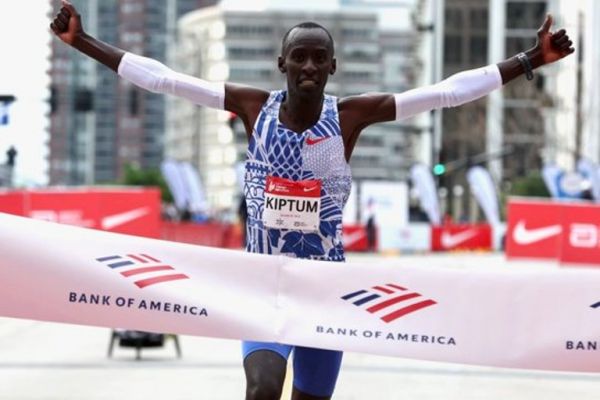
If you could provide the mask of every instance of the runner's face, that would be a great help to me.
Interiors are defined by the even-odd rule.
[[[296,28],[290,34],[287,41],[287,44],[283,50],[283,55],[279,57],[279,69],[287,75],[287,84],[290,92],[295,92],[299,94],[321,94],[324,90],[329,75],[335,73],[336,62],[333,56],[332,46],[328,34],[321,29],[315,28]]]

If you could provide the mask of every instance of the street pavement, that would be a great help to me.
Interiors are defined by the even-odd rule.
[[[217,400],[244,399],[244,379],[238,341],[186,336],[179,336],[183,356],[178,360],[173,341],[168,339],[163,348],[143,350],[140,360],[135,361],[135,350],[115,347],[112,358],[107,357],[111,331],[105,328],[72,325],[4,318],[0,318],[0,400],[106,400],[110,399],[145,400],[193,400],[202,399]],[[436,363],[346,352],[334,399],[342,400],[375,399],[391,400],[402,399],[431,400],[436,399],[459,400],[534,400],[600,400],[600,374],[546,372],[480,367],[445,363]],[[351,254],[348,262],[390,262],[414,265],[433,265],[455,268],[478,265],[482,268],[500,265],[512,268],[552,269],[558,267],[550,263],[518,262],[507,263],[501,254],[464,254],[382,256]],[[289,381],[284,396],[289,399]]]

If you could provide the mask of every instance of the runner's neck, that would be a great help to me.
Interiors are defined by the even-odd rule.
[[[294,132],[301,133],[317,123],[319,121],[322,110],[324,99],[322,94],[320,98],[309,101],[298,96],[288,96],[286,92],[279,111],[279,119],[281,123]]]

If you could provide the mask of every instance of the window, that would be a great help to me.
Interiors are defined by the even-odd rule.
[[[270,59],[274,57],[274,49],[269,47],[265,48],[254,48],[236,47],[228,48],[228,54],[231,59],[253,59],[257,58],[262,59]]]
[[[512,29],[536,29],[544,19],[546,12],[546,1],[524,2],[518,1],[520,2],[507,2],[506,9],[506,16],[507,28]]]
[[[518,53],[526,50],[534,46],[536,38],[532,37],[529,38],[525,37],[509,37],[506,41],[506,55],[514,55]]]
[[[80,112],[88,112],[93,110],[93,95],[91,90],[81,88],[76,90],[75,95],[75,99],[74,110]]]
[[[368,82],[372,81],[374,77],[372,72],[366,71],[344,71],[344,75],[348,80],[359,81],[364,81]]]
[[[463,14],[461,9],[446,8],[445,13],[445,24],[447,25],[447,29],[455,31],[462,30],[463,26]]]
[[[130,88],[128,92],[128,110],[130,115],[135,116],[139,114],[139,91],[134,88]]]
[[[470,38],[470,62],[474,64],[482,64],[486,62],[488,53],[487,44],[487,37],[482,37],[474,36]]]
[[[462,40],[461,36],[447,35],[444,42],[444,62],[449,63],[457,64],[462,62],[463,57],[462,44]]]
[[[269,35],[273,33],[272,27],[268,26],[244,25],[228,25],[226,29],[226,35],[237,36],[260,36]]]
[[[271,69],[252,69],[232,68],[230,72],[230,79],[235,80],[270,80],[272,73]]]
[[[343,29],[342,30],[342,36],[347,39],[369,39],[373,38],[374,31],[367,29],[345,28]]]
[[[53,114],[58,110],[58,104],[59,106],[58,97],[58,90],[55,86],[51,86],[50,91],[50,96],[49,100],[50,108],[50,113]]]
[[[470,12],[470,19],[472,28],[479,30],[486,31],[488,27],[488,9],[471,9]]]

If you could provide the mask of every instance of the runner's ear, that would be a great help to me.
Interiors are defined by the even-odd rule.
[[[278,67],[281,73],[286,73],[285,61],[283,57],[281,56],[279,56],[278,59]]]
[[[331,74],[329,75],[334,75],[336,71],[337,67],[337,63],[335,58],[332,59],[332,64],[329,73]]]

